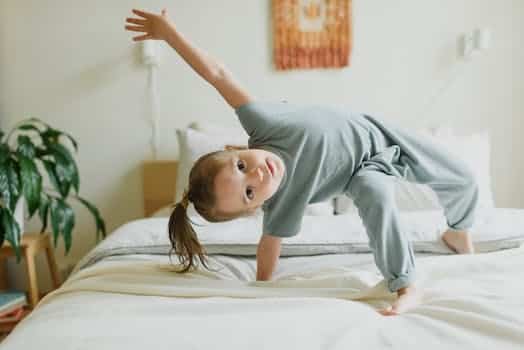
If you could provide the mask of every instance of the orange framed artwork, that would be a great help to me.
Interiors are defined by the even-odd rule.
[[[277,69],[282,70],[296,69],[344,67],[349,65],[351,50],[351,0],[272,0],[272,7],[274,39],[273,47],[274,53],[274,62]]]

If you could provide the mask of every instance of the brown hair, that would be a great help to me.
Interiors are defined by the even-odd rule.
[[[230,220],[253,213],[252,212],[226,213],[220,212],[215,208],[216,200],[214,186],[215,178],[225,165],[231,150],[223,150],[209,153],[199,158],[192,167],[189,177],[189,187],[184,193],[182,200],[174,206],[174,209],[169,218],[168,230],[172,248],[169,253],[175,252],[178,256],[180,262],[183,266],[182,270],[176,272],[185,273],[195,266],[194,257],[197,256],[205,268],[209,269],[204,249],[198,240],[196,233],[191,225],[191,221],[187,214],[187,208],[189,201],[192,202],[197,212],[205,219],[210,222],[220,222]]]

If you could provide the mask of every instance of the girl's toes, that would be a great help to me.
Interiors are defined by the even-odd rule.
[[[392,306],[387,307],[389,308],[383,309],[378,311],[379,313],[385,316],[394,316],[398,315],[398,312],[392,308]]]

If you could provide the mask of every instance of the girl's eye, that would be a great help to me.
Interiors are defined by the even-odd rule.
[[[253,200],[254,196],[254,192],[249,186],[246,190],[246,196],[249,198],[247,199]]]
[[[245,165],[244,161],[240,160],[237,161],[237,166],[239,170],[243,171],[245,169]]]

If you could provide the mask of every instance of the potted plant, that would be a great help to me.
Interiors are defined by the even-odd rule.
[[[19,222],[15,218],[16,207],[23,208],[19,201],[26,201],[29,220],[38,212],[42,224],[41,233],[46,230],[49,217],[55,248],[60,235],[64,238],[66,256],[70,249],[72,241],[72,231],[75,224],[75,216],[71,207],[67,202],[67,198],[73,198],[83,204],[91,213],[94,217],[96,226],[96,238],[97,242],[106,235],[105,224],[97,208],[85,199],[79,196],[79,175],[76,163],[69,149],[61,141],[67,138],[77,152],[79,147],[72,136],[64,132],[53,128],[37,118],[31,118],[19,122],[7,135],[0,129],[0,247],[6,239],[15,249],[18,263],[20,259],[20,240],[22,232]],[[47,173],[48,178],[53,188],[43,187],[43,173]],[[38,168],[38,162],[45,171]]]

